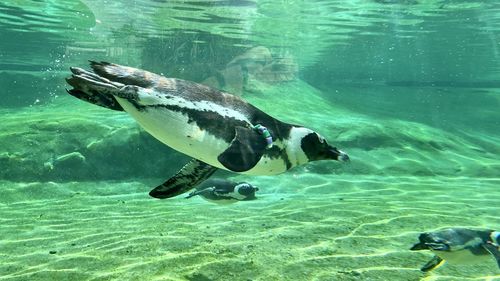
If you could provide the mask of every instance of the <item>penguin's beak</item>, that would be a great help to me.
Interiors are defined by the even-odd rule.
[[[340,154],[339,155],[338,160],[342,162],[350,162],[350,158],[349,158],[348,154],[340,150],[339,149]]]
[[[330,157],[337,160],[341,162],[349,162],[350,160],[348,154],[340,150],[335,147],[330,147],[330,154],[334,157]]]

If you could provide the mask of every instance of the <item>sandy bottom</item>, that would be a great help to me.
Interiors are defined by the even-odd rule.
[[[402,103],[413,96],[419,102],[420,91],[411,96],[405,91],[399,102],[389,103],[401,95],[383,88],[379,94],[394,93],[384,100],[347,89],[329,93],[328,100],[305,83],[297,82],[267,90],[251,98],[251,102],[291,123],[306,124],[351,155],[352,164],[341,166],[337,163],[315,162],[275,177],[233,177],[259,186],[258,200],[221,206],[196,198],[159,200],[147,197],[148,191],[166,178],[128,182],[108,180],[139,177],[155,178],[181,167],[180,158],[170,157],[151,138],[142,133],[127,115],[107,111],[70,99],[60,99],[51,106],[1,111],[0,136],[0,171],[0,226],[0,280],[187,280],[191,281],[248,280],[500,280],[500,270],[493,260],[477,265],[445,265],[425,275],[418,269],[433,256],[428,252],[413,252],[409,250],[421,232],[447,227],[466,227],[500,229],[499,135],[491,120],[499,120],[497,103],[486,99],[491,106],[477,106],[472,100],[488,95],[474,92],[470,99],[445,111],[428,109],[428,103]],[[336,101],[352,95],[353,105],[338,106]],[[448,106],[453,99],[448,97],[434,103]],[[367,98],[358,111],[347,110]],[[402,118],[391,115],[398,107]],[[447,126],[433,119],[450,122]],[[468,91],[460,97],[469,99]],[[55,179],[63,183],[49,182]]]
[[[500,271],[492,258],[489,263],[476,265],[459,265],[447,264],[428,274],[420,273],[419,268],[433,256],[428,252],[413,252],[408,250],[417,240],[419,232],[452,226],[500,228],[500,195],[497,191],[500,180],[427,177],[383,177],[318,175],[301,170],[274,177],[247,178],[239,175],[235,180],[249,180],[261,188],[258,200],[227,205],[218,205],[196,198],[187,200],[181,197],[165,200],[148,199],[149,186],[161,181],[125,182],[24,183],[0,182],[2,193],[0,200],[0,280],[189,280],[193,281],[224,280],[500,280]]]

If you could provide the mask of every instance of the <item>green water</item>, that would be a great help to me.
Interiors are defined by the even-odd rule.
[[[418,269],[430,259],[433,253],[409,251],[421,232],[450,227],[500,229],[500,1],[417,0],[281,1],[191,1],[3,0],[0,9],[0,280],[477,280],[500,280],[500,271],[493,258],[480,264],[446,264],[426,274]],[[351,163],[315,162],[276,176],[249,176],[220,171],[215,176],[259,185],[258,200],[219,206],[199,198],[158,200],[148,197],[149,190],[171,176],[190,158],[166,147],[143,131],[129,115],[90,105],[65,94],[69,66],[88,68],[87,60],[110,61],[202,83],[235,93],[278,119],[312,128],[350,155]]]

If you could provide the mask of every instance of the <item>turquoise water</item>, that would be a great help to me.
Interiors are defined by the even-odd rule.
[[[500,4],[495,1],[412,0],[288,1],[69,1],[6,1],[0,2],[0,222],[0,280],[456,280],[500,280],[500,271],[493,258],[479,264],[446,264],[426,274],[418,270],[434,255],[409,250],[422,232],[448,227],[500,229],[500,156]],[[148,191],[175,173],[190,158],[166,147],[145,132],[129,115],[85,103],[66,94],[70,65],[88,69],[88,60],[113,62],[209,85],[240,96],[278,119],[312,128],[352,157],[348,165],[327,161],[313,162],[276,176],[250,176],[221,171],[214,176],[253,183],[260,188],[256,200],[221,206],[198,198],[157,200],[148,196]]]

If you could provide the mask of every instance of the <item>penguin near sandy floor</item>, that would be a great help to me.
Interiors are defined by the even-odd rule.
[[[319,160],[327,160],[348,161],[349,156],[326,141],[322,136],[310,129],[282,122],[255,107],[239,97],[197,83],[179,79],[165,77],[143,70],[105,62],[90,61],[92,71],[71,67],[72,76],[65,80],[72,88],[67,93],[82,100],[110,109],[129,113],[148,133],[168,146],[193,158],[171,178],[151,191],[150,195],[157,198],[167,198],[179,195],[191,189],[209,177],[218,169],[222,169],[250,175],[273,175],[282,173],[296,166]]]
[[[413,246],[410,250],[430,250],[436,255],[420,269],[425,273],[438,267],[447,261],[453,264],[470,264],[487,262],[493,257],[500,269],[500,254],[499,250],[500,240],[500,232],[491,230],[476,230],[464,228],[449,228],[432,232],[428,232],[420,234],[418,243]]]
[[[239,201],[248,201],[257,199],[255,195],[259,188],[250,184],[246,182],[235,182],[224,179],[218,178],[213,178],[205,181],[201,184],[196,187],[196,190],[192,191],[185,199],[191,198],[195,196],[199,196],[209,201],[221,204],[229,203],[233,203]]]

